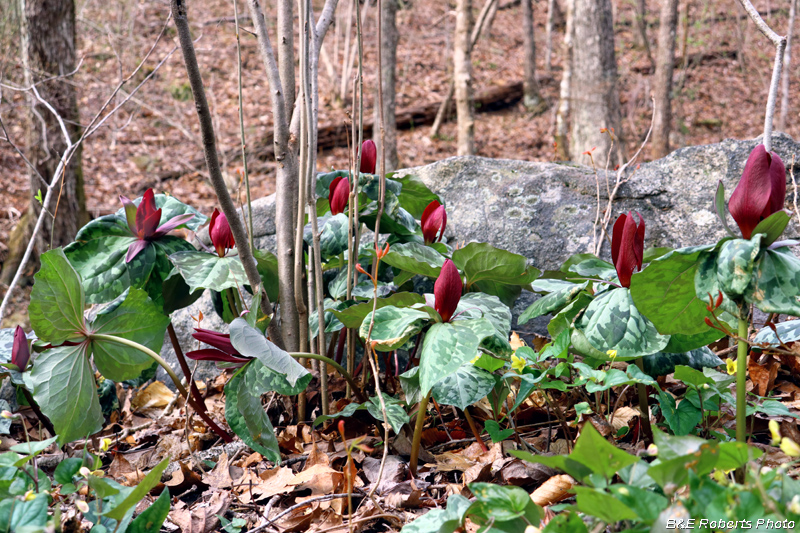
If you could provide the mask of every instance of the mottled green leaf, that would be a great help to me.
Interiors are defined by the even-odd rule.
[[[777,211],[763,220],[761,220],[753,230],[752,235],[763,234],[762,246],[769,246],[779,238],[789,223],[792,213],[782,209]]]
[[[420,310],[409,308],[401,308],[390,305],[378,309],[375,313],[374,325],[370,337],[371,341],[375,343],[375,349],[379,351],[390,351],[398,348],[404,344],[411,336],[419,331],[430,317],[428,313]],[[359,330],[359,335],[366,340],[372,318],[372,311],[364,319]]]
[[[753,304],[765,313],[791,314],[796,316],[800,316],[800,264],[800,260],[787,249],[771,250],[767,249],[756,266],[752,279],[752,283],[745,294],[745,301]]]
[[[664,376],[674,372],[676,365],[685,365],[697,370],[701,370],[706,367],[717,367],[724,362],[706,347],[681,353],[673,353],[661,352],[645,356],[643,360],[644,372],[648,375],[655,377]]]
[[[391,246],[389,252],[381,261],[402,271],[405,271],[431,278],[437,278],[444,263],[446,258],[433,248],[420,243],[412,242],[400,243]]]
[[[497,334],[507,339],[510,334],[512,317],[510,308],[502,303],[498,297],[478,292],[472,292],[463,295],[455,312],[459,320],[473,318],[484,318],[488,320],[494,328]]]
[[[277,462],[281,460],[279,447],[274,429],[261,403],[261,393],[251,389],[252,380],[245,379],[250,369],[249,363],[233,376],[225,386],[225,416],[230,427],[250,448],[260,453],[270,461]]]
[[[81,337],[85,329],[83,312],[85,304],[85,300],[80,278],[65,256],[62,249],[58,248],[44,253],[40,256],[41,268],[34,277],[35,282],[28,311],[32,328],[40,339],[52,344],[60,344],[67,340]]]
[[[336,215],[326,215],[318,219],[318,227],[320,230],[320,251],[323,260],[332,257],[337,256],[343,252],[348,248],[348,215],[344,213]],[[304,240],[308,246],[312,246],[312,235],[311,226],[309,222],[304,229]]]
[[[406,405],[410,406],[421,401],[423,396],[421,393],[419,382],[419,367],[417,366],[405,372],[398,377],[405,396]]]
[[[717,260],[717,279],[723,292],[730,297],[736,299],[744,296],[753,277],[756,258],[761,248],[762,235],[755,235],[751,240],[736,239],[725,242],[720,249]]]
[[[669,337],[659,334],[654,325],[641,314],[634,303],[629,290],[625,288],[618,288],[604,293],[596,297],[586,309],[577,326],[583,333],[590,344],[598,351],[604,354],[610,350],[615,350],[617,360],[626,360],[661,351],[669,341]]]
[[[228,288],[236,288],[241,285],[247,284],[247,279],[244,269],[238,255],[227,257],[220,257],[216,254],[199,251],[184,251],[170,255],[169,258],[178,270],[192,291],[199,289],[210,289],[220,292]]]
[[[43,412],[52,422],[62,444],[94,434],[102,429],[103,418],[96,392],[94,373],[88,362],[88,343],[84,342],[76,346],[63,346],[46,350],[39,355],[31,372],[25,375],[26,383],[33,392],[34,397]]]
[[[424,396],[432,389],[434,385],[455,371],[463,364],[476,357],[480,340],[471,329],[452,323],[435,323],[428,331],[424,339],[420,352],[419,376],[421,392]]]
[[[463,364],[453,373],[447,375],[433,386],[432,397],[441,404],[455,406],[463,410],[468,406],[486,397],[496,384],[497,379],[491,374],[471,364]]]
[[[707,332],[710,328],[704,323],[704,318],[709,315],[706,306],[708,301],[698,297],[695,287],[695,277],[698,262],[702,253],[714,246],[699,246],[675,250],[650,263],[643,271],[632,276],[630,290],[634,302],[639,311],[651,321],[662,335],[678,334],[691,335]]]
[[[593,278],[610,279],[617,276],[615,267],[610,263],[593,256],[569,266],[568,270],[577,274],[580,276]]]
[[[289,354],[267,339],[261,331],[252,327],[242,318],[237,318],[230,324],[230,340],[235,349],[244,356],[258,359],[266,368],[283,375],[290,385],[294,385],[310,373],[301,365]]]
[[[131,289],[100,311],[90,326],[91,331],[98,334],[111,335],[132,341],[145,346],[158,353],[161,349],[166,329],[170,321],[141,289]],[[104,340],[92,339],[90,348],[92,352],[96,366],[103,376],[117,382],[135,378],[154,364],[152,358],[137,349],[122,344]]]
[[[365,318],[373,309],[373,302],[369,301],[351,306],[340,310],[331,307],[330,312],[337,317],[346,328],[360,328]],[[425,303],[425,298],[418,294],[409,292],[399,292],[385,298],[377,298],[377,309],[389,306],[393,306],[398,308],[409,307],[415,304]]]
[[[177,216],[190,213],[196,215],[185,223],[177,227],[185,227],[192,231],[196,231],[201,226],[207,222],[208,218],[192,207],[180,201],[173,196],[161,193],[154,195],[155,207],[162,210],[159,226]],[[121,208],[113,215],[125,220],[125,213],[124,208]],[[138,207],[143,197],[139,197],[133,200],[134,205]]]
[[[569,284],[542,297],[537,300],[526,309],[518,319],[518,324],[523,325],[532,319],[555,311],[560,310],[570,303],[580,293],[587,288],[589,282],[585,282],[581,284]]]
[[[774,347],[794,342],[800,340],[800,320],[792,320],[776,324],[774,332],[770,327],[761,328],[758,332],[753,340],[754,344],[766,345]]]

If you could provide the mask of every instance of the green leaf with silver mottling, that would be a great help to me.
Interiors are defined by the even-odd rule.
[[[432,389],[434,385],[456,371],[460,366],[474,358],[477,354],[480,340],[472,330],[454,323],[435,323],[428,331],[424,339],[420,352],[419,376],[421,393],[425,396]]]
[[[220,257],[217,254],[194,250],[196,251],[185,251],[172,254],[169,258],[178,270],[192,291],[199,289],[210,289],[220,292],[228,288],[235,288],[247,283],[247,278],[242,264],[238,256]]]
[[[421,393],[419,382],[419,367],[417,366],[405,372],[398,377],[405,396],[406,405],[410,406],[421,401],[423,396]]]
[[[765,219],[760,221],[754,229],[751,235],[763,234],[764,236],[761,245],[764,247],[768,246],[777,241],[789,223],[792,213],[782,209],[777,211]]]
[[[432,397],[441,404],[455,406],[463,410],[468,406],[486,397],[496,384],[497,378],[493,375],[470,364],[463,364],[455,372],[448,375],[433,386]]]
[[[344,213],[334,215],[326,215],[319,218],[318,223],[320,230],[320,250],[323,261],[331,257],[337,256],[346,250],[348,246],[348,215]],[[312,246],[312,236],[311,225],[308,223],[304,229],[304,240],[308,246]]]
[[[446,259],[445,257],[433,248],[420,243],[412,242],[395,244],[391,246],[389,252],[381,261],[400,270],[420,275],[431,278],[437,278]]]
[[[233,376],[225,386],[225,417],[232,430],[251,448],[273,462],[281,462],[280,452],[274,430],[268,417],[261,403],[261,394],[250,389],[244,378],[249,371],[250,363]]]
[[[68,261],[62,249],[58,248],[44,253],[40,256],[41,268],[34,277],[35,281],[28,310],[31,325],[39,338],[51,344],[61,344],[66,340],[82,337],[85,330],[85,323],[83,313],[85,302],[84,294],[79,275]]]
[[[632,276],[630,290],[633,300],[640,312],[650,320],[661,334],[666,335],[678,333],[689,335],[704,333],[711,329],[704,322],[704,318],[709,315],[706,306],[708,301],[699,297],[695,288],[695,276],[701,254],[713,248],[713,245],[677,249],[650,263],[648,267]]]
[[[301,365],[289,354],[267,339],[261,331],[252,327],[242,318],[236,318],[230,324],[230,340],[235,349],[244,356],[258,359],[264,366],[284,376],[290,385],[294,385],[310,373]]]
[[[706,346],[722,338],[726,335],[719,330],[712,328],[708,328],[706,332],[694,335],[672,334],[668,343],[662,351],[672,353],[678,353],[692,351]],[[724,323],[729,324],[735,323],[735,319],[726,312],[722,312],[718,318]]]
[[[568,270],[581,276],[594,278],[598,277],[602,279],[610,279],[617,276],[615,267],[610,263],[593,256],[592,256],[568,267]]]
[[[326,308],[337,317],[346,328],[360,328],[365,318],[373,309],[373,301],[361,303],[340,310]],[[393,306],[399,308],[409,307],[415,304],[425,303],[424,297],[418,294],[409,292],[399,292],[385,298],[377,298],[377,309],[389,306]]]
[[[409,422],[410,418],[408,414],[403,407],[403,402],[382,392],[386,408],[387,418],[394,432],[398,435],[403,426]],[[376,395],[368,399],[363,405],[374,419],[383,424],[383,416],[379,399]]]
[[[374,324],[370,338],[375,344],[375,349],[379,351],[390,351],[399,348],[413,335],[419,331],[430,318],[429,313],[411,308],[401,308],[390,305],[378,309],[374,315]],[[371,310],[365,317],[359,329],[359,335],[366,340],[372,318]]]
[[[518,324],[522,325],[534,318],[562,309],[587,288],[589,281],[579,284],[569,284],[538,299],[523,312],[518,319]]]
[[[98,312],[90,327],[93,333],[116,336],[143,345],[157,353],[161,350],[165,331],[170,321],[150,299],[143,290],[134,288],[127,291],[116,300]],[[153,360],[146,354],[132,347],[104,340],[91,339],[91,349],[95,364],[103,376],[117,382],[135,378],[153,365]]]
[[[569,330],[573,322],[580,312],[588,306],[593,300],[592,296],[583,291],[578,293],[577,297],[554,316],[550,321],[547,328],[551,338],[558,338],[560,334],[567,330]]]
[[[773,347],[781,346],[781,343],[788,344],[800,340],[800,320],[792,320],[777,324],[774,331],[769,327],[765,327],[758,331],[752,342],[757,345],[767,345]]]
[[[606,351],[616,350],[616,360],[626,360],[661,351],[668,343],[670,337],[659,334],[654,325],[641,314],[634,303],[629,290],[625,288],[619,288],[603,293],[594,299],[576,325],[583,333],[589,343],[607,359]]]
[[[455,312],[459,319],[478,318],[485,318],[491,323],[498,335],[507,338],[510,334],[512,317],[510,309],[504,304],[500,300],[497,296],[476,292],[473,292],[463,295],[459,303]]]
[[[701,254],[697,266],[697,270],[695,274],[695,289],[697,298],[708,303],[709,293],[714,299],[721,291],[721,287],[717,275],[717,269],[718,253],[714,251],[709,251]],[[736,303],[723,293],[724,297],[720,309],[734,316],[738,316],[739,311]]]
[[[767,249],[759,261],[753,274],[752,283],[745,294],[745,301],[753,304],[765,313],[787,314],[800,316],[800,264],[800,260],[789,251],[785,249],[773,250]]]
[[[325,326],[324,331],[330,333],[344,329],[344,326],[338,318],[333,314],[332,310],[344,310],[354,302],[345,302],[335,301],[327,297],[323,302],[324,310],[324,322]],[[318,336],[319,318],[318,310],[315,309],[309,316],[309,333],[311,338]]]
[[[717,277],[721,290],[732,299],[738,299],[744,296],[753,277],[756,259],[761,249],[762,235],[755,235],[751,240],[740,239],[734,239],[723,244],[718,254],[717,261]]]
[[[725,363],[710,350],[705,346],[701,348],[682,353],[673,353],[661,352],[643,357],[643,363],[644,371],[647,375],[655,377],[664,376],[674,372],[676,365],[685,365],[697,370],[701,370],[707,367],[714,368]]]
[[[307,373],[302,376],[294,383],[290,383],[285,375],[264,365],[260,360],[256,359],[247,365],[248,366],[247,377],[250,388],[253,393],[262,394],[274,391],[285,396],[294,396],[300,393],[306,389],[312,378],[311,374]]]
[[[88,362],[88,342],[73,346],[64,346],[48,349],[39,355],[31,372],[25,374],[25,381],[44,414],[51,420],[62,444],[86,437],[100,431],[103,425],[103,418],[96,391],[96,384],[93,371]]]

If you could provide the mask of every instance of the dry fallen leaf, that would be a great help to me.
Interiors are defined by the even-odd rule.
[[[131,401],[131,408],[133,412],[142,411],[151,408],[164,408],[173,398],[175,393],[168,388],[165,384],[159,381],[155,381],[143,389],[136,392]]]
[[[233,483],[230,473],[228,457],[227,453],[223,452],[220,456],[214,468],[209,472],[204,474],[202,477],[203,482],[214,489],[226,489],[231,487]]]
[[[530,496],[532,501],[538,505],[543,506],[553,505],[571,496],[570,491],[575,484],[575,480],[570,476],[565,474],[561,474],[552,477],[535,490]]]
[[[223,514],[227,511],[229,504],[229,494],[225,491],[214,491],[206,503],[202,501],[195,504],[189,509],[176,509],[169,513],[170,520],[180,527],[181,533],[210,533],[217,530],[220,522],[218,516]]]
[[[335,493],[344,485],[344,474],[335,470],[327,465],[317,464],[297,474],[288,484],[297,488],[297,490],[310,489],[312,495],[321,495]],[[355,481],[355,486],[358,486],[359,477]]]

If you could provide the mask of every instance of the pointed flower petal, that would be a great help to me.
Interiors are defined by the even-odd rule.
[[[158,227],[152,237],[154,238],[158,238],[167,234],[171,231],[184,224],[191,220],[195,215],[191,213],[180,215],[174,217]]]
[[[440,314],[444,322],[450,321],[457,307],[462,295],[463,286],[459,272],[452,260],[447,259],[444,264],[438,277],[434,285],[435,307],[436,311]]]
[[[30,353],[28,345],[27,337],[23,329],[19,326],[17,326],[14,333],[12,350],[11,363],[17,366],[20,371],[24,371],[28,364],[30,357]]]
[[[338,177],[331,182],[329,190],[329,201],[332,215],[336,215],[344,212],[348,205],[349,189],[349,182],[346,178]]]
[[[375,173],[377,157],[377,149],[375,143],[371,140],[367,140],[362,143],[360,171],[362,173],[371,174]]]
[[[434,200],[427,206],[422,215],[421,220],[421,227],[425,243],[429,244],[436,241],[441,241],[445,230],[447,217],[445,207],[441,205],[438,201]]]
[[[135,235],[137,234],[136,219],[137,208],[135,204],[128,198],[124,196],[120,195],[119,198],[124,207],[126,216],[126,220],[129,228],[131,232]]]
[[[780,158],[774,152],[768,153],[762,143],[754,149],[749,156],[741,179],[731,196],[728,207],[733,218],[739,226],[744,238],[748,239],[752,236],[752,232],[760,221],[783,207],[785,199],[786,183],[785,168]]]
[[[235,363],[243,363],[249,361],[249,358],[235,356],[213,348],[203,349],[190,351],[185,354],[187,358],[194,360],[198,360]]]
[[[631,212],[619,216],[614,225],[612,236],[612,260],[622,287],[630,287],[631,276],[635,270],[640,269],[643,261],[644,235],[645,228],[644,221],[641,217],[638,226]]]
[[[224,257],[227,250],[235,246],[235,242],[229,225],[225,215],[215,208],[212,214],[211,221],[209,227],[209,235],[215,249],[220,257]]]
[[[128,250],[126,254],[125,262],[128,263],[134,259],[140,252],[146,248],[149,243],[146,240],[140,239],[130,244]]]
[[[143,230],[145,224],[145,220],[149,218],[156,210],[153,190],[150,187],[144,194],[137,209],[136,216],[136,223],[137,233]]]
[[[221,333],[214,331],[201,328],[195,328],[195,332],[191,335],[197,340],[210,345],[229,354],[241,356],[237,350],[233,346],[230,340],[230,335]]]

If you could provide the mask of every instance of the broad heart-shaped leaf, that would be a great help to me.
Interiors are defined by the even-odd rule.
[[[673,433],[678,436],[687,435],[702,419],[702,412],[690,402],[685,399],[676,405],[676,400],[669,394],[659,390],[659,405],[666,421]]]
[[[247,378],[250,388],[253,393],[262,394],[274,391],[285,396],[293,396],[298,394],[306,389],[312,378],[311,373],[306,373],[293,384],[289,382],[284,374],[266,367],[260,360],[256,359],[247,364]]]
[[[141,289],[129,289],[116,300],[100,310],[89,327],[92,333],[111,335],[132,341],[145,346],[158,353],[161,349],[166,329],[170,321]],[[90,345],[95,364],[103,376],[117,382],[135,378],[153,365],[154,361],[146,354],[132,347],[104,340],[92,339]]]
[[[421,401],[423,396],[419,384],[419,367],[417,366],[405,372],[398,377],[404,393],[406,405],[410,406]]]
[[[707,367],[716,367],[725,363],[711,351],[706,347],[701,348],[682,353],[671,353],[661,352],[643,357],[644,372],[649,375],[655,377],[664,376],[674,372],[676,365],[685,365],[697,370],[701,370]]]
[[[639,458],[616,447],[599,434],[592,424],[585,424],[569,458],[583,464],[588,467],[595,473],[609,480],[620,470],[631,464],[638,462]]]
[[[708,328],[706,332],[693,335],[675,334],[670,335],[669,342],[663,351],[670,353],[679,353],[697,350],[702,348],[722,338],[725,334],[718,329]],[[735,323],[735,319],[729,314],[724,311],[718,315],[720,321],[727,324],[731,324]]]
[[[487,335],[483,338],[481,346],[498,356],[507,358],[512,355],[513,349],[508,341],[511,327],[511,311],[498,297],[478,292],[465,294],[461,299],[455,313],[455,322],[464,325],[463,321],[479,318],[484,318],[493,326],[494,332]],[[495,360],[499,366],[503,365],[502,361]],[[477,335],[479,331],[474,330]]]
[[[320,250],[323,261],[331,257],[337,256],[346,250],[348,246],[347,240],[348,236],[348,215],[344,213],[336,215],[326,215],[318,219],[318,227],[320,230]],[[312,246],[312,234],[311,225],[309,222],[304,229],[304,241],[308,246]]]
[[[85,329],[83,311],[85,304],[84,294],[79,276],[67,259],[62,249],[57,248],[40,255],[41,268],[34,277],[35,281],[28,310],[31,324],[38,337],[44,341],[58,345],[69,339],[74,339],[82,336]]]
[[[391,266],[402,271],[405,271],[431,278],[437,278],[446,259],[445,257],[433,248],[420,243],[412,242],[400,243],[391,246],[389,251],[382,261]]]
[[[25,374],[26,385],[33,391],[33,396],[43,412],[52,422],[62,444],[94,434],[102,429],[103,417],[97,396],[94,373],[88,362],[88,343],[84,342],[75,346],[62,346],[46,350],[37,357],[32,372]]]
[[[524,489],[514,486],[503,486],[491,483],[481,483],[475,482],[467,486],[475,496],[479,506],[473,505],[470,509],[470,513],[474,513],[483,518],[487,518],[499,522],[506,522],[523,516],[532,502],[530,496]],[[529,523],[536,523],[536,521],[529,521]]]
[[[496,384],[497,379],[494,375],[471,364],[463,364],[453,373],[449,374],[433,386],[432,397],[441,404],[455,406],[463,410],[468,406],[486,397]]]
[[[777,333],[769,327],[765,327],[758,331],[753,341],[757,345],[766,345],[772,347],[776,347],[782,344],[788,344],[800,340],[800,320],[791,320],[780,323],[775,326]]]
[[[594,297],[583,291],[578,293],[578,296],[557,313],[550,321],[547,328],[551,338],[557,338],[565,331],[570,329],[574,319],[593,301]]]
[[[478,337],[471,329],[452,323],[437,323],[432,325],[425,336],[420,352],[419,377],[421,393],[426,396],[430,392],[434,385],[456,371],[460,366],[474,358],[478,352],[480,341]]]
[[[453,252],[452,259],[455,265],[465,274],[467,287],[482,281],[490,281],[508,285],[516,285],[523,286],[530,285],[541,272],[527,265],[527,259],[523,256],[504,250],[493,247],[489,244],[473,242]]]
[[[754,229],[752,235],[760,234],[764,234],[762,242],[762,246],[766,247],[777,241],[780,236],[783,232],[788,224],[792,215],[790,211],[781,209],[760,222]]]
[[[606,522],[613,523],[624,520],[632,520],[638,518],[637,513],[618,499],[603,490],[586,487],[574,487],[573,489],[576,494],[577,509],[586,514],[597,517]]]
[[[698,297],[695,286],[695,277],[698,262],[702,253],[715,247],[711,245],[677,249],[652,262],[641,272],[634,274],[631,279],[630,292],[638,310],[652,322],[660,333],[664,335],[678,334],[691,335],[703,333],[711,329],[704,322],[704,318],[709,315],[706,306],[708,302]]]
[[[751,240],[736,239],[725,242],[720,249],[717,258],[717,277],[721,290],[732,299],[738,299],[744,295],[753,277],[756,259],[761,248],[762,234],[756,234]]]
[[[751,285],[745,293],[745,301],[753,304],[765,313],[787,314],[800,316],[800,264],[800,260],[787,249],[783,248],[776,250],[766,249],[756,266]]]
[[[262,332],[251,326],[243,318],[237,318],[230,323],[230,339],[233,346],[243,356],[257,359],[267,368],[283,375],[290,385],[296,385],[301,378],[310,375],[308,371],[286,352],[267,339]]]
[[[526,309],[518,319],[518,324],[523,325],[532,319],[561,309],[570,303],[579,293],[587,288],[589,281],[579,284],[569,284],[538,299]]]
[[[265,410],[261,403],[261,393],[250,388],[251,384],[245,378],[252,363],[249,363],[234,375],[225,386],[225,417],[232,430],[251,448],[273,462],[280,462],[281,458],[277,439],[273,428]]]
[[[247,283],[247,277],[238,255],[227,257],[220,257],[216,254],[196,250],[178,252],[169,256],[171,260],[193,292],[198,289],[209,289],[220,292],[228,288],[234,288]]]
[[[399,205],[408,212],[415,218],[419,219],[422,215],[426,207],[434,200],[444,203],[439,195],[432,192],[422,181],[419,177],[409,174],[399,177],[394,173],[388,175],[392,180],[400,184],[402,188],[398,195]]]
[[[391,351],[403,345],[411,336],[419,331],[430,317],[428,313],[420,310],[409,308],[401,308],[390,305],[378,309],[374,315],[374,325],[369,339],[375,343],[375,349],[379,351]],[[359,335],[366,340],[372,318],[371,310],[360,324]]]
[[[667,345],[670,337],[659,334],[654,325],[641,314],[634,303],[628,288],[617,288],[606,292],[596,297],[586,309],[576,326],[585,336],[587,341],[598,351],[604,353],[610,350],[616,350],[616,360],[630,359],[660,351]]]
[[[341,310],[331,309],[326,308],[326,312],[329,311],[347,328],[360,328],[364,319],[373,309],[373,302],[369,301],[351,306]],[[393,306],[398,308],[409,307],[415,304],[424,303],[425,299],[419,294],[408,292],[399,292],[385,298],[377,298],[377,307],[378,309],[388,306]]]

